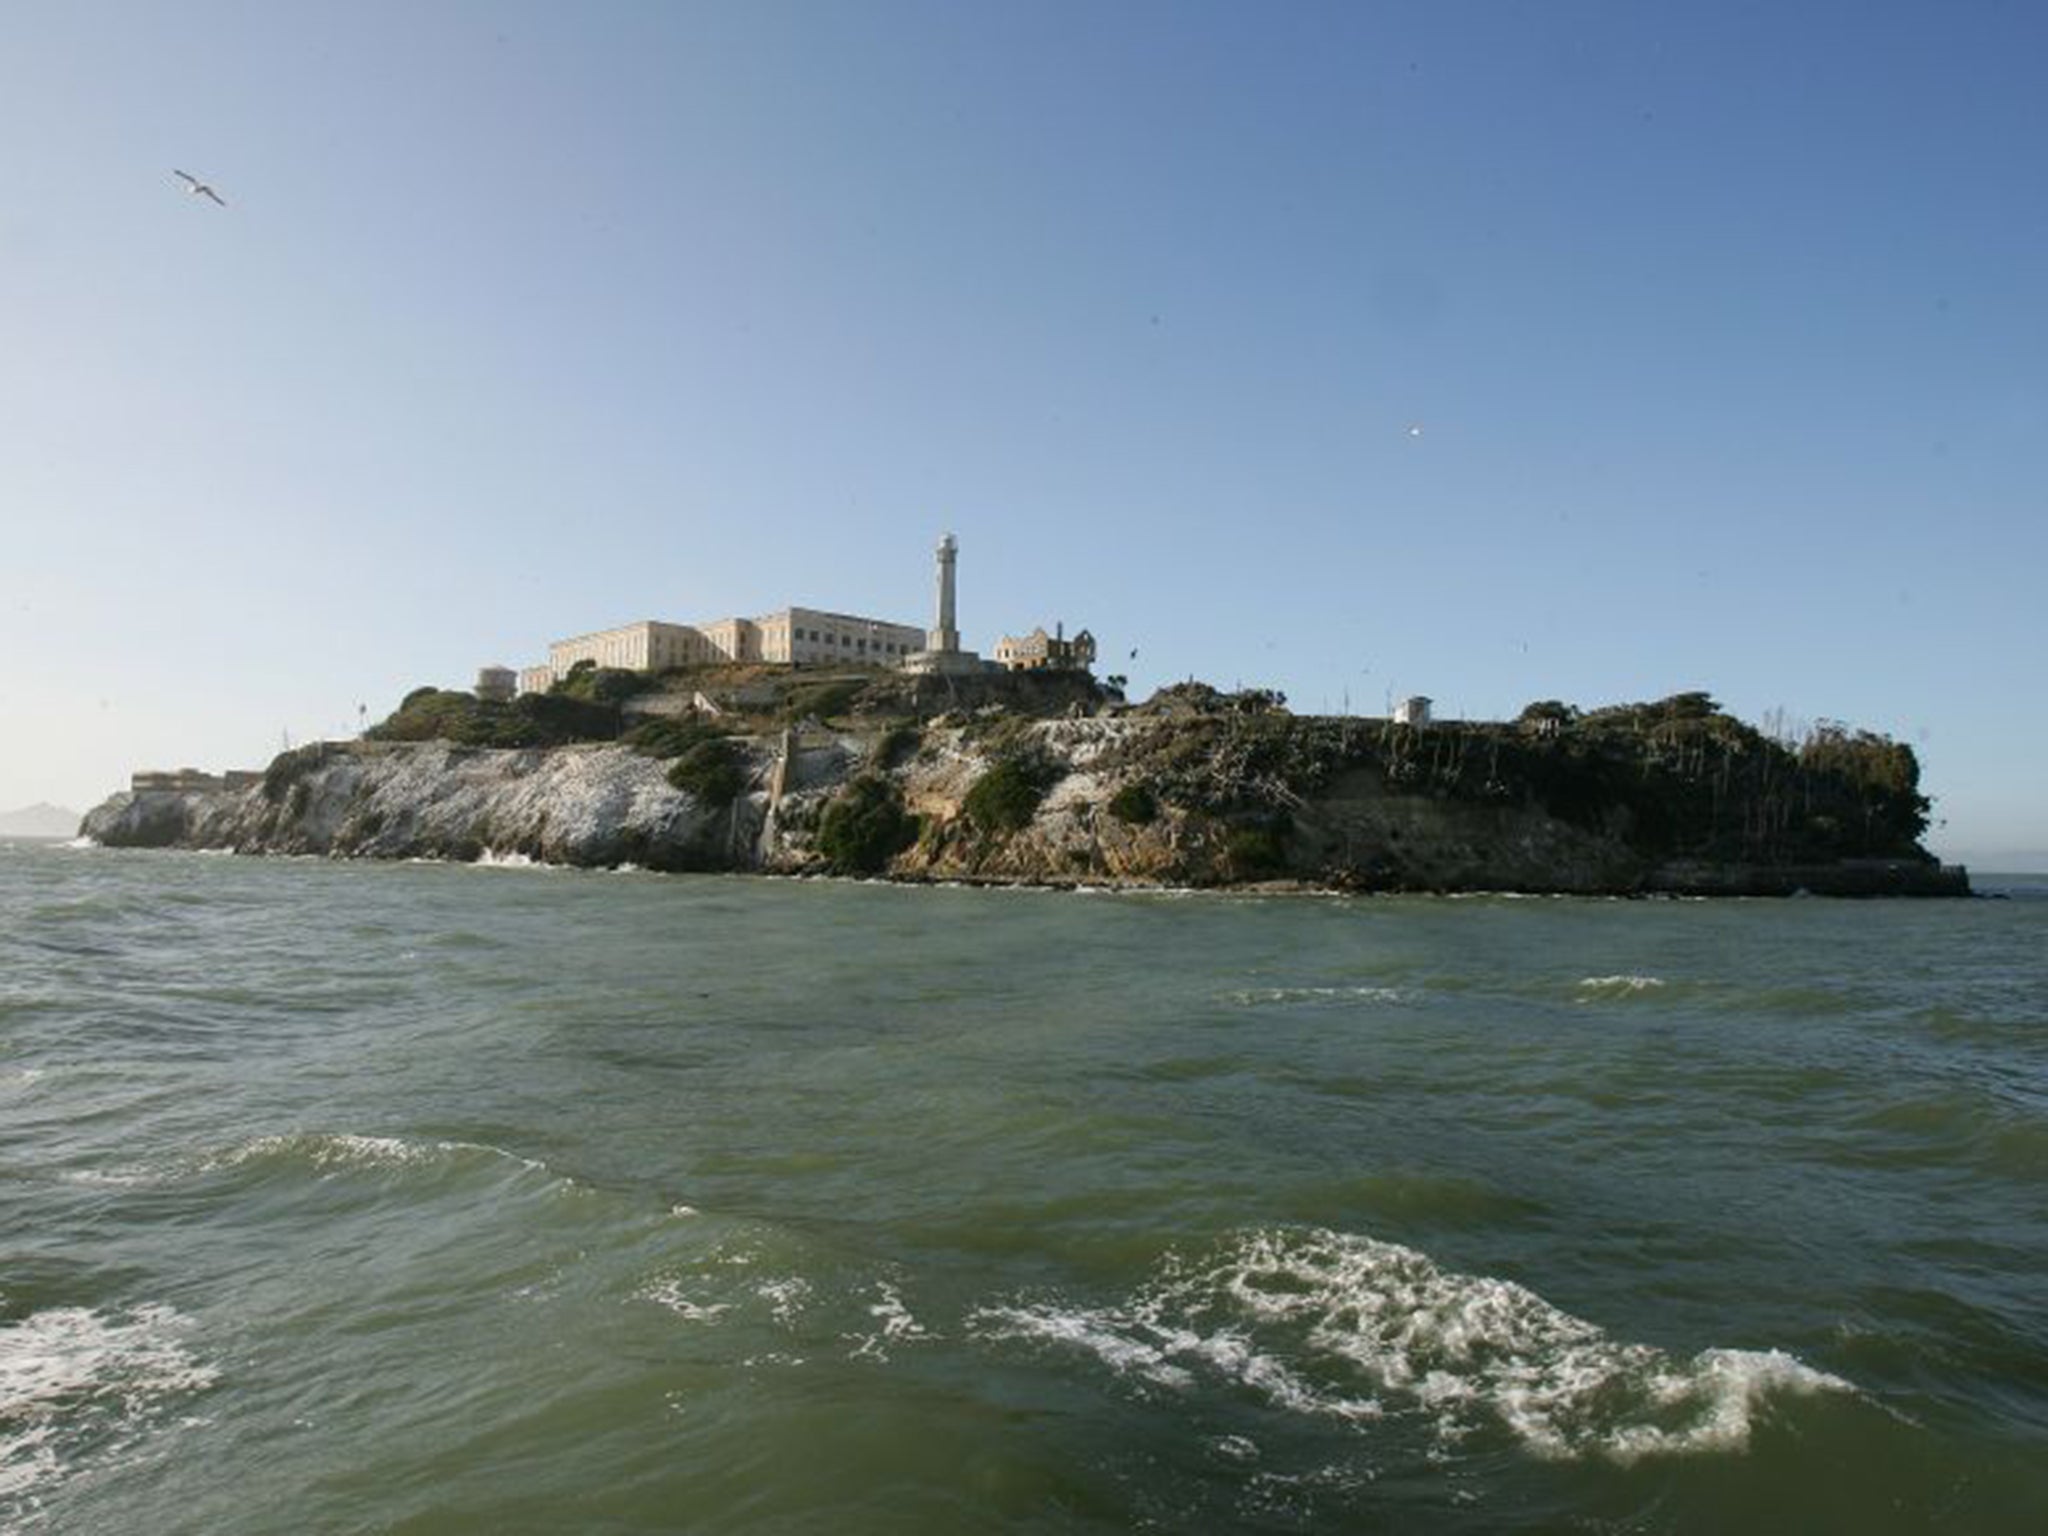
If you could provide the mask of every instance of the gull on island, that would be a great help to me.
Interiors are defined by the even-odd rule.
[[[210,185],[183,171],[174,169],[174,174],[188,185],[186,189],[190,194],[197,196],[203,195],[223,207],[227,206],[225,202]]]

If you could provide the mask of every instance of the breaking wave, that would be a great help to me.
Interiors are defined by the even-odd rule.
[[[1268,1231],[1243,1235],[1203,1262],[1168,1257],[1155,1279],[1124,1304],[1095,1308],[1035,1300],[982,1308],[969,1319],[979,1336],[1091,1354],[1119,1375],[1168,1392],[1195,1388],[1204,1378],[1236,1384],[1281,1409],[1351,1421],[1410,1419],[1424,1424],[1440,1441],[1455,1442],[1486,1430],[1505,1430],[1528,1453],[1546,1459],[1602,1458],[1626,1464],[1646,1456],[1743,1451],[1762,1405],[1774,1395],[1853,1391],[1851,1385],[1779,1351],[1707,1349],[1685,1360],[1650,1345],[1621,1342],[1512,1281],[1450,1272],[1413,1248],[1335,1231]]]
[[[86,1431],[98,1438],[138,1420],[166,1398],[199,1391],[217,1380],[217,1369],[194,1358],[180,1341],[190,1322],[168,1305],[145,1304],[111,1316],[78,1306],[45,1309],[0,1327],[0,1500],[18,1500],[66,1474],[66,1443]]]
[[[1625,996],[1663,988],[1666,984],[1664,980],[1654,976],[1620,974],[1585,978],[1579,981],[1578,988],[1585,993],[1608,996]]]

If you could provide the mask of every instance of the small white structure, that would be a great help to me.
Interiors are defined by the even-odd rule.
[[[1428,697],[1419,695],[1406,698],[1396,705],[1393,718],[1395,723],[1419,727],[1430,725],[1432,700]]]

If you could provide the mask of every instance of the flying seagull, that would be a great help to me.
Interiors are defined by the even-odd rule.
[[[174,170],[174,174],[187,184],[187,189],[190,194],[197,196],[203,195],[224,208],[227,204],[210,185],[202,182],[195,177],[181,170]]]

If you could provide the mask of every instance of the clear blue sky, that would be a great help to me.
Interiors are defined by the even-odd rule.
[[[2043,591],[2048,565],[2048,7],[2016,4],[733,4],[0,4],[0,141],[8,145],[0,263],[0,804],[93,802],[138,766],[260,764],[281,740],[341,731],[422,681],[465,686],[479,663],[538,661],[549,639],[640,617],[703,619],[794,602],[927,622],[931,543],[956,531],[966,643],[1056,620],[1092,627],[1139,691],[1187,676],[1282,687],[1298,708],[1379,712],[1390,694],[1429,693],[1448,714],[1506,716],[1540,696],[1594,704],[1705,687],[1744,717],[1841,718],[1915,743],[1950,852],[2048,850]],[[229,207],[185,195],[173,167],[210,179]]]

